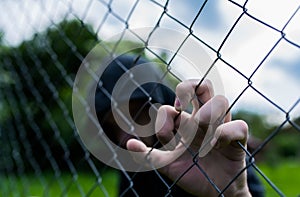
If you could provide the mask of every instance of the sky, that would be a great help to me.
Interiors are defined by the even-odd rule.
[[[233,65],[248,78],[252,75],[251,82],[254,88],[265,95],[283,110],[288,112],[300,97],[300,49],[282,39],[264,62],[264,58],[281,37],[281,33],[268,28],[250,17],[244,14],[220,50],[221,57],[229,63]],[[109,9],[97,0],[88,1],[72,0],[29,0],[25,1],[3,0],[0,3],[0,28],[5,34],[5,44],[16,45],[23,40],[30,39],[35,32],[41,32],[51,24],[60,22],[64,17],[69,19],[77,17],[90,24],[97,30]],[[299,0],[280,1],[268,0],[249,0],[246,6],[248,14],[279,30],[284,30],[285,38],[300,46],[300,4]],[[218,49],[231,27],[243,12],[241,8],[228,1],[222,0],[209,0],[193,26],[193,33],[215,49]],[[141,0],[136,5],[134,0],[114,0],[111,5],[112,11],[123,18],[127,18],[132,8],[136,6],[128,22],[130,28],[154,27],[164,9],[147,0]],[[236,104],[234,109],[244,109],[268,115],[271,120],[284,119],[285,115],[261,96],[253,89],[249,88],[241,97]],[[232,104],[238,95],[249,84],[246,79],[220,61],[215,65],[220,75],[224,88],[224,93]],[[200,0],[170,0],[166,12],[190,27],[204,1]],[[99,32],[102,39],[108,38],[124,29],[124,25],[110,14]],[[167,17],[163,17],[160,26],[188,33],[179,24]],[[298,117],[300,113],[300,103],[291,112],[291,117]],[[204,47],[211,59],[216,59],[216,54]],[[180,72],[186,72],[187,76],[192,72],[181,66]],[[240,5],[244,4],[246,0],[235,0],[234,2]],[[156,0],[163,6],[167,0]],[[295,15],[286,26],[286,24],[295,11]],[[257,71],[253,75],[253,71],[263,62]],[[198,51],[191,51],[192,54]],[[101,0],[105,2],[109,0]]]

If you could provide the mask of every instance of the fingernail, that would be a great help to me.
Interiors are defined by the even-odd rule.
[[[181,111],[181,104],[178,98],[176,97],[175,102],[174,106],[175,104],[175,108],[177,111]]]

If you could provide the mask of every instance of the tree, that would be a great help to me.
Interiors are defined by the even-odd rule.
[[[1,129],[5,130],[5,135],[10,135],[13,131],[17,141],[23,146],[29,145],[33,151],[33,155],[38,161],[42,168],[49,168],[51,163],[46,161],[45,156],[51,147],[53,160],[64,162],[58,162],[62,168],[67,167],[67,162],[63,160],[65,154],[64,148],[74,149],[78,153],[69,156],[74,160],[79,160],[83,157],[84,153],[75,138],[75,130],[72,124],[67,123],[71,121],[71,106],[72,82],[82,60],[97,42],[97,36],[90,26],[85,25],[75,20],[71,21],[64,21],[53,27],[46,29],[46,31],[39,34],[35,34],[31,40],[25,41],[16,47],[0,47],[0,72],[0,86],[3,98],[0,104],[0,112],[7,112],[0,116]],[[24,149],[20,147],[20,153],[24,158],[26,154]],[[47,144],[49,149],[45,151],[45,146],[42,144]],[[26,145],[22,137],[26,136]],[[23,162],[29,159],[23,158]],[[29,166],[28,162],[24,164]]]

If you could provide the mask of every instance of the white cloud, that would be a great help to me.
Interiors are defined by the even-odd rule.
[[[108,10],[108,6],[93,0],[90,6],[87,2],[83,2],[78,0],[70,1],[60,1],[54,2],[49,0],[41,1],[28,0],[19,2],[13,1],[1,1],[0,6],[0,29],[4,29],[6,36],[6,40],[11,44],[19,44],[22,40],[30,38],[34,32],[41,31],[51,24],[51,20],[57,22],[63,19],[64,17],[71,18],[75,15],[82,19],[86,22],[92,24],[95,29],[99,26]],[[245,75],[249,77],[277,41],[281,36],[280,32],[277,32],[263,25],[244,14],[244,15],[235,28],[225,43],[221,50],[222,57]],[[253,78],[254,85],[265,92],[268,96],[286,109],[299,97],[299,83],[300,78],[294,78],[287,72],[283,72],[284,67],[280,66],[274,67],[272,60],[280,60],[287,63],[296,61],[299,56],[299,49],[290,45],[284,41],[285,43],[276,48],[270,57],[258,71]],[[246,9],[248,13],[281,30],[299,5],[299,0],[292,0],[288,2],[268,0],[263,1],[257,0],[252,0],[247,3]],[[218,23],[218,29],[199,27],[196,22],[193,28],[195,35],[199,37],[217,50],[228,32],[234,23],[243,11],[243,9],[227,1],[216,1],[218,10],[223,23]],[[139,1],[136,6],[128,22],[130,28],[136,28],[154,26],[163,12],[163,8],[149,1]],[[216,67],[218,68],[224,84],[226,94],[232,101],[247,85],[247,81],[234,71],[218,61]],[[110,14],[100,31],[99,36],[105,39],[117,34],[126,27],[124,23]],[[299,44],[299,39],[300,29],[299,25],[300,17],[300,10],[288,25],[284,31],[288,39]],[[112,10],[122,18],[128,18],[130,12],[134,5],[132,1],[114,0],[111,6]],[[179,24],[164,16],[160,26],[176,29],[175,30],[181,31]],[[180,16],[189,16],[188,4],[186,4],[186,10],[183,3],[177,3],[169,6],[176,10],[181,10]],[[241,100],[262,109],[264,105],[257,102],[257,96],[250,96]],[[202,47],[208,52],[212,59],[216,59],[216,54],[206,47]],[[240,0],[238,3],[242,4],[246,1]],[[197,51],[191,51],[191,54],[197,54]],[[169,1],[171,5],[176,1]],[[187,30],[182,29],[185,34]],[[180,9],[175,7],[180,5]],[[277,89],[281,90],[280,94]],[[242,109],[244,105],[240,105]]]
[[[288,2],[284,1],[264,0],[263,1],[259,0],[252,0],[247,3],[247,8],[249,13],[280,30],[282,29],[288,20],[292,15],[299,5],[299,1],[297,0],[289,0]]]
[[[24,40],[29,39],[34,33],[43,31],[46,28],[53,22],[58,22],[56,21],[61,20],[66,13],[68,9],[65,4],[59,1],[58,2],[48,1],[41,1],[30,0],[26,1],[0,1],[0,18],[2,19],[0,22],[0,29],[4,31],[6,40],[8,44],[14,45],[18,44]]]
[[[275,44],[281,37],[281,33],[273,30],[259,23],[248,16],[244,15],[225,44],[222,54],[224,58],[237,67],[244,74],[249,77],[254,70],[259,64]],[[299,49],[283,40],[275,49],[261,67],[255,74],[252,80],[254,86],[260,90],[270,99],[287,111],[299,98],[300,94],[299,86],[300,78],[293,78],[290,73],[284,71],[285,66],[278,66],[274,65],[274,60],[279,60],[287,63],[299,60]],[[281,1],[271,1],[273,0],[263,1],[253,0],[248,2],[247,7],[249,13],[255,17],[277,28],[282,29],[288,20],[299,5],[299,1],[289,1],[289,3]],[[227,23],[232,23],[232,18],[236,17],[237,14],[235,9],[229,10],[230,7],[225,5],[224,1],[218,1],[221,14]],[[299,23],[299,12],[292,20],[285,31],[288,37],[293,37],[293,35],[299,35],[299,26],[294,25]],[[239,90],[246,85],[242,78],[236,78],[225,74],[223,75],[226,90],[226,83],[231,85],[237,86]],[[259,109],[263,112],[266,108],[264,103],[257,102],[256,96],[248,96],[246,101]],[[235,91],[231,91],[230,87],[226,91],[230,98],[234,95]]]

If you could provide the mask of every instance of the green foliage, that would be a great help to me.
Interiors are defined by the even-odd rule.
[[[11,115],[10,112],[10,108],[9,110],[8,103],[5,101],[1,101],[0,104],[0,123],[4,122],[9,119]]]
[[[144,44],[140,43],[137,43],[129,40],[123,40],[123,41],[118,43],[114,42],[108,42],[102,41],[101,45],[102,44],[110,50],[113,51],[115,51],[116,54],[130,53],[131,54],[139,55],[143,57],[145,57],[145,49]]]
[[[259,160],[267,163],[270,165],[276,165],[280,161],[293,158],[300,157],[300,133],[294,128],[290,125],[286,123],[285,127],[279,128],[279,123],[276,127],[275,125],[272,126],[267,123],[265,117],[258,114],[251,113],[244,111],[240,111],[233,115],[233,119],[241,119],[246,121],[248,125],[250,134],[258,139],[259,142],[258,145],[262,144],[264,140],[274,132],[278,132],[270,142],[268,142],[258,154]]]
[[[254,112],[245,111],[241,110],[243,111],[238,111],[237,113],[233,114],[233,119],[240,119],[246,121],[248,124],[250,134],[256,137],[260,138],[264,138],[268,136],[273,128],[272,127],[272,126],[267,123],[265,117],[261,115],[253,113]]]
[[[49,162],[44,162],[38,161],[44,159],[45,152],[41,144],[37,143],[39,136],[51,146],[51,150],[55,160],[61,161],[64,153],[61,147],[61,137],[72,154],[73,163],[82,159],[84,153],[78,144],[75,139],[76,132],[71,124],[67,123],[71,121],[72,113],[71,103],[72,99],[72,83],[76,73],[84,58],[93,48],[97,44],[117,53],[125,52],[129,49],[136,48],[129,53],[137,54],[145,57],[144,48],[142,44],[129,41],[123,41],[119,43],[102,41],[99,43],[96,34],[90,26],[82,23],[77,20],[63,21],[59,24],[53,25],[41,33],[35,34],[31,40],[24,41],[18,47],[0,46],[0,88],[5,92],[12,92],[12,98],[16,104],[14,109],[4,101],[0,104],[0,123],[5,129],[7,125],[19,124],[14,122],[14,115],[18,115],[30,144],[35,148],[35,152],[38,162],[46,165],[40,167],[48,169],[50,166]],[[98,47],[99,51],[97,53],[101,58],[105,57],[104,48]],[[21,139],[17,139],[21,145]]]
[[[72,81],[83,59],[96,43],[96,35],[90,27],[82,24],[76,20],[71,21],[64,21],[54,26],[50,27],[44,32],[34,35],[32,39],[22,42],[18,47],[10,47],[6,46],[5,50],[1,46],[0,55],[0,87],[3,92],[12,92],[13,97],[7,97],[7,99],[13,99],[18,109],[12,108],[3,101],[0,104],[0,123],[5,129],[7,125],[15,124],[12,114],[17,115],[22,123],[30,144],[35,147],[38,153],[37,160],[43,159],[44,152],[40,144],[36,143],[37,139],[37,128],[41,131],[42,138],[50,145],[54,156],[58,156],[64,155],[61,149],[58,138],[61,137],[68,143],[74,139],[74,128],[68,123],[67,118],[71,118],[72,111],[71,110]],[[37,127],[31,127],[34,124],[28,120],[33,119]],[[80,160],[82,155],[78,155],[76,160]],[[78,144],[73,149],[78,150]],[[55,158],[60,161],[63,158]],[[49,166],[41,166],[46,168]]]
[[[265,160],[268,164],[274,166],[274,165],[278,165],[280,161],[298,158],[300,157],[300,138],[299,131],[298,131],[289,125],[286,127],[281,129],[279,132],[266,147],[266,154],[264,154]]]
[[[3,45],[4,32],[0,30],[0,46]]]

